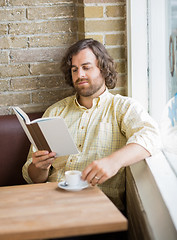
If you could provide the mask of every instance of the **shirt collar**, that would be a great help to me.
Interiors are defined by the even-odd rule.
[[[104,101],[107,96],[108,96],[109,92],[108,88],[106,87],[105,91],[98,97],[93,99],[93,104],[92,108],[96,106],[97,107]],[[76,92],[74,100],[76,105],[80,108],[86,110],[84,109],[88,109],[84,107],[85,106],[80,105],[77,99],[78,99],[78,95]]]

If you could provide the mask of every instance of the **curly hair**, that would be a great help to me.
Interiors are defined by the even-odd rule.
[[[102,75],[105,80],[105,83],[108,88],[111,89],[115,87],[117,80],[117,73],[115,69],[115,65],[113,60],[108,53],[103,44],[91,38],[87,39],[84,39],[77,42],[70,47],[63,58],[61,64],[61,70],[64,74],[66,82],[68,85],[73,86],[71,71],[72,61],[72,57],[77,54],[82,50],[87,48],[91,49],[95,56],[98,61],[98,66]]]

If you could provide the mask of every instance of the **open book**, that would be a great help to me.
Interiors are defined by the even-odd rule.
[[[63,156],[73,154],[77,154],[78,150],[72,138],[64,121],[61,117],[55,117],[41,118],[31,121],[30,120],[28,116],[23,110],[18,107],[13,107],[13,109],[30,142],[31,142],[37,150],[47,150],[50,152],[56,152],[57,156]]]

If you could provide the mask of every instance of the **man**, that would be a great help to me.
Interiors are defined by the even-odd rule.
[[[76,91],[76,95],[68,97],[60,101],[48,108],[44,115],[45,117],[52,116],[61,116],[65,121],[69,129],[80,152],[79,154],[54,158],[56,153],[44,151],[38,151],[31,149],[26,163],[23,168],[23,175],[27,182],[34,183],[50,181],[59,181],[63,180],[65,171],[75,169],[82,171],[82,178],[93,185],[98,185],[120,210],[124,210],[125,174],[125,167],[148,157],[153,153],[159,142],[158,130],[154,122],[148,114],[137,102],[130,98],[117,95],[112,95],[107,88],[113,88],[116,84],[117,77],[113,61],[102,44],[92,39],[85,39],[77,42],[69,48],[62,62],[62,70],[68,83],[73,86]]]

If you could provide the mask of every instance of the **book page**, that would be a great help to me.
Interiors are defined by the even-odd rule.
[[[64,121],[61,117],[53,117],[55,118],[50,118],[43,121],[38,122],[38,124],[50,147],[52,151],[57,153],[57,156],[63,156],[73,154],[77,154],[78,152],[78,150],[74,142]]]
[[[16,114],[17,115],[18,114],[26,123],[30,123],[30,120],[28,116],[23,110],[18,107],[12,107],[14,111]]]
[[[13,109],[20,123],[28,138],[31,143],[32,144],[33,144],[36,149],[37,149],[36,145],[33,139],[32,138],[30,133],[27,127],[26,126],[25,121],[27,120],[25,120],[24,116],[26,115],[27,117],[26,119],[28,119],[27,121],[30,121],[28,117],[22,110],[18,107],[13,107]]]
[[[56,116],[52,117],[43,117],[33,120],[30,122],[31,124],[35,123],[39,123],[39,122],[51,120],[55,118],[62,118],[60,116],[54,117]]]

